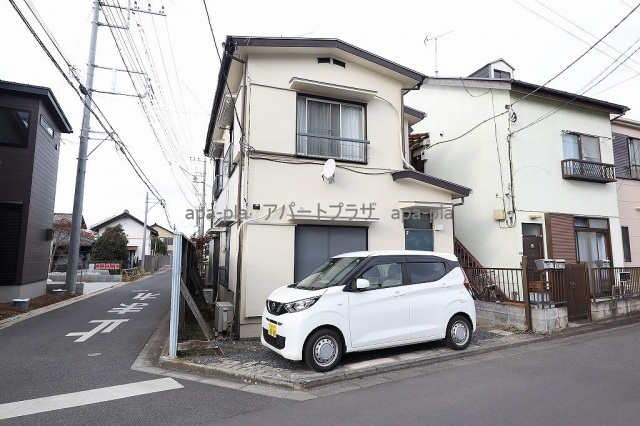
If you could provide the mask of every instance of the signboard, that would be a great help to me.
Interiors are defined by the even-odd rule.
[[[95,270],[119,270],[120,268],[120,264],[118,263],[96,263],[95,266]]]

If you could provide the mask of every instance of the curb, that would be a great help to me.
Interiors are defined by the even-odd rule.
[[[531,334],[515,342],[507,336],[492,344],[488,340],[486,345],[467,349],[463,351],[448,351],[444,355],[431,350],[422,357],[411,357],[411,359],[403,359],[399,356],[388,357],[393,361],[372,366],[367,366],[353,370],[342,370],[323,373],[314,372],[295,374],[291,377],[267,375],[261,374],[261,370],[248,370],[244,368],[239,368],[205,365],[168,357],[168,344],[165,343],[164,350],[157,361],[157,366],[175,371],[198,373],[207,376],[240,381],[257,383],[297,391],[308,390],[322,386],[339,383],[347,380],[360,379],[374,375],[399,371],[453,360],[462,359],[507,349],[517,348],[535,343],[546,342],[584,334],[622,327],[640,322],[640,314],[572,327],[558,332],[541,335]]]

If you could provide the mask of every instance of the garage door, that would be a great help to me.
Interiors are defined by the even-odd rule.
[[[321,264],[331,257],[346,252],[367,250],[367,234],[368,228],[364,227],[341,227],[319,226],[299,226],[296,227],[295,240],[295,256],[294,277],[296,282],[300,281]]]

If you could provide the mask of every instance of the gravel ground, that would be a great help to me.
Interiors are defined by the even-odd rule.
[[[239,340],[219,339],[218,343],[224,354],[224,358],[213,355],[186,356],[185,359],[195,363],[203,365],[220,362],[225,359],[243,362],[251,362],[294,371],[311,371],[303,362],[287,360],[271,350],[261,345],[260,339],[245,339]],[[398,354],[407,353],[433,348],[440,348],[445,346],[443,341],[431,342],[379,350],[345,354],[340,364],[346,364],[379,358],[391,357]],[[476,345],[481,341],[501,337],[500,335],[478,328],[473,335],[471,345]]]

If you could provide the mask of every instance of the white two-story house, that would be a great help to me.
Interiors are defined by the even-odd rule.
[[[408,136],[411,126],[423,119],[425,114],[404,105],[404,94],[420,87],[426,76],[336,39],[229,37],[226,41],[204,153],[216,160],[211,231],[219,240],[220,251],[209,258],[220,260],[211,270],[218,270],[218,299],[234,304],[234,332],[242,338],[261,334],[260,317],[267,297],[275,288],[298,281],[334,254],[357,250],[418,249],[452,252],[453,248],[452,208],[471,192],[467,187],[415,171],[408,163]]]
[[[628,107],[516,80],[513,75],[514,69],[503,59],[486,65],[466,78],[428,78],[419,91],[412,92],[406,97],[414,106],[429,112],[428,118],[415,125],[415,132],[430,132],[429,146],[426,150],[425,172],[473,188],[475,194],[456,210],[455,223],[456,237],[484,267],[519,268],[523,254],[530,259],[549,258],[564,259],[567,263],[586,262],[591,266],[605,265],[624,266],[610,118],[626,113]]]

